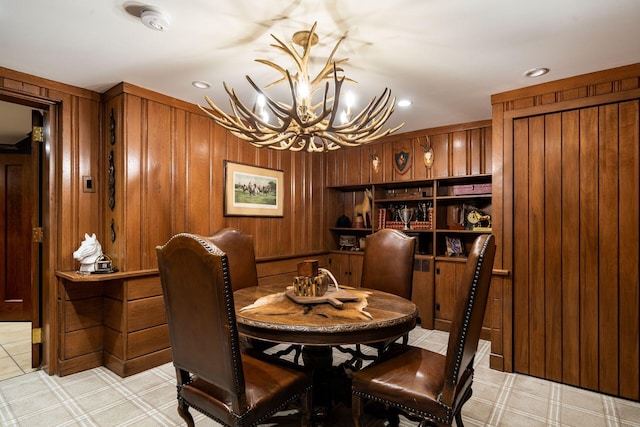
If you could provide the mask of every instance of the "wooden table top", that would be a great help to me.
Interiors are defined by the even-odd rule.
[[[315,304],[300,304],[295,302],[285,294],[286,286],[259,286],[237,290],[234,294],[234,302],[239,333],[246,336],[279,343],[327,346],[377,342],[402,336],[415,327],[418,310],[413,302],[392,294],[365,288],[343,288],[358,298],[354,301],[344,301],[342,310],[327,303]],[[246,309],[250,304],[255,307]]]

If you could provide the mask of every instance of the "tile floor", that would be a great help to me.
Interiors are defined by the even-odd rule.
[[[39,371],[0,381],[0,426],[171,426],[184,425],[176,410],[174,369],[170,363],[123,379],[102,367],[63,377],[51,376]],[[640,427],[640,403],[630,401],[522,375],[495,371],[488,368],[490,343],[482,340],[478,352],[472,399],[463,408],[463,419],[466,426],[573,426],[577,427],[606,426]],[[410,333],[410,344],[441,352],[445,352],[448,334],[439,331],[425,330],[418,327]],[[351,425],[348,408],[343,408],[331,426],[346,427]],[[218,427],[216,423],[192,410],[197,426]],[[334,363],[344,361],[344,355],[334,350]],[[417,425],[401,417],[401,427]],[[366,422],[365,427],[380,427],[382,423]]]
[[[2,380],[10,378],[34,371],[31,367],[31,322],[0,322],[0,380]]]

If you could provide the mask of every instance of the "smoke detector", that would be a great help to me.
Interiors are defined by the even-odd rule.
[[[157,31],[165,31],[168,29],[170,21],[169,15],[157,9],[151,8],[143,8],[140,14],[140,18],[143,24],[147,27]]]

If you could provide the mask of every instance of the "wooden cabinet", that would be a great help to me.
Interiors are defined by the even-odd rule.
[[[434,257],[423,255],[416,255],[414,263],[414,268],[412,292],[411,299],[416,305],[419,311],[419,322],[423,328],[434,329]]]
[[[359,287],[361,282],[361,278],[363,261],[363,252],[340,251],[335,251],[330,254],[329,263],[329,269],[334,275],[340,285]]]
[[[464,269],[467,254],[472,243],[478,235],[491,232],[491,204],[492,198],[490,173],[473,175],[425,179],[416,181],[390,182],[367,185],[329,187],[331,206],[330,210],[336,217],[330,223],[342,215],[350,216],[352,222],[367,189],[372,193],[371,213],[372,221],[368,228],[330,228],[334,243],[334,250],[343,247],[343,236],[351,236],[358,246],[359,239],[382,228],[396,228],[411,236],[415,236],[417,241],[414,268],[414,280],[412,300],[418,305],[422,327],[448,330],[453,314],[457,295],[456,284]],[[362,263],[361,253],[349,251],[336,252],[332,258],[331,269],[341,283],[359,286]],[[401,216],[402,209],[408,209],[410,214],[409,229],[405,229]],[[483,338],[489,338],[490,328],[484,328]]]
[[[59,272],[58,302],[59,316],[62,320],[58,332],[60,343],[58,355],[58,375],[63,376],[103,365],[120,376],[125,377],[168,362],[172,360],[164,303],[160,281],[157,271],[147,271],[133,273],[115,273],[107,275],[95,275],[81,276],[73,272]]]
[[[461,279],[465,271],[466,263],[464,259],[457,259],[453,260],[436,260],[435,265],[435,314],[434,329],[449,331],[451,322],[454,317],[457,298],[462,295],[461,287]],[[491,340],[491,327],[490,302],[488,302],[481,334],[481,339]]]

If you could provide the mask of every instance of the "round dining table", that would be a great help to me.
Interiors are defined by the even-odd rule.
[[[240,289],[234,292],[234,300],[238,332],[247,337],[279,343],[297,344],[305,346],[333,346],[353,344],[363,344],[391,340],[406,334],[415,327],[418,314],[417,306],[412,302],[396,295],[373,289],[339,287],[347,296],[339,301],[327,302],[325,298],[297,298],[284,286],[267,285]]]
[[[292,287],[265,285],[240,289],[234,292],[234,300],[238,333],[246,337],[281,344],[290,344],[289,348],[275,354],[288,354],[290,350],[298,348],[305,366],[314,370],[314,424],[318,426],[333,425],[330,419],[333,403],[340,402],[344,406],[350,403],[350,382],[343,366],[333,366],[332,348],[345,351],[342,346],[392,341],[405,335],[416,326],[418,310],[414,303],[396,295],[373,289],[344,287],[328,292],[321,298],[295,297]],[[359,352],[347,351],[358,357]]]

